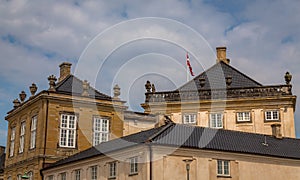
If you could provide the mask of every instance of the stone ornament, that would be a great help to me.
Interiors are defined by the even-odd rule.
[[[145,85],[146,91],[147,92],[151,92],[151,84],[149,80],[148,80]]]
[[[20,102],[18,99],[15,99],[13,102],[14,106],[12,107],[16,108],[19,107],[21,103]]]
[[[33,84],[29,87],[31,94],[31,96],[34,96],[38,88],[37,87],[35,83],[31,83]]]
[[[55,88],[57,79],[54,75],[50,75],[48,78],[49,84],[49,89],[47,90],[52,91],[56,91]]]
[[[89,88],[89,84],[87,80],[84,80],[82,85],[83,89],[82,96],[89,96],[88,90]]]
[[[287,71],[284,77],[287,85],[291,85],[290,84],[292,78],[292,75],[288,72]]]
[[[120,87],[116,84],[113,89],[114,93],[114,99],[119,99],[120,93],[121,95],[120,91]]]
[[[19,96],[22,104],[25,100],[27,95],[26,94],[24,91],[20,91],[22,92],[19,94]]]

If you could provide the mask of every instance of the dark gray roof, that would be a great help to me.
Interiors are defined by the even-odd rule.
[[[225,80],[225,78],[231,76],[232,78],[232,83],[229,87],[233,88],[258,87],[262,85],[244,74],[231,66],[221,61],[199,75],[195,77],[195,78],[188,82],[178,89],[179,90],[183,91],[184,90],[190,90],[211,89],[215,89],[219,88],[226,87]],[[200,81],[198,81],[202,78],[206,79],[205,80],[205,84],[202,88],[200,85]]]
[[[265,156],[270,156],[282,158],[300,159],[300,139],[286,138],[279,139],[269,135],[258,134],[227,130],[219,129],[214,129],[203,127],[192,126],[180,124],[169,123],[167,125],[155,128],[120,138],[106,142],[71,156],[70,157],[57,162],[50,166],[49,168],[68,163],[104,154],[105,153],[119,150],[137,145],[145,144],[178,147],[218,151],[253,154]]]
[[[57,93],[61,93],[73,95],[81,95],[83,91],[83,81],[79,79],[73,75],[69,75],[69,76],[65,78],[65,79],[58,83],[56,87],[56,91]],[[113,99],[109,96],[102,93],[91,87],[89,87],[88,92],[90,96],[90,97],[94,97],[97,99],[109,100]]]

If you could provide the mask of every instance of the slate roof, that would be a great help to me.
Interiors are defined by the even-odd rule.
[[[226,87],[225,80],[226,77],[231,76],[232,78],[232,84],[229,86],[232,88],[256,87],[262,86],[262,84],[261,84],[229,65],[221,61],[213,66],[182,86],[177,90],[190,90],[211,89],[211,88],[215,89],[219,87]],[[203,87],[200,86],[200,82],[199,80],[200,78],[204,78],[206,83]]]
[[[83,91],[83,81],[79,79],[73,75],[70,75],[56,85],[56,92],[59,93],[74,95],[81,95]],[[90,96],[91,97],[95,97],[96,99],[111,100],[112,100],[112,97],[109,96],[99,92],[99,91],[91,87],[90,86],[88,92]]]
[[[169,123],[167,125],[155,128],[120,138],[102,143],[99,145],[86,150],[55,163],[49,167],[49,168],[100,155],[109,152],[115,151],[134,146],[144,144],[161,145],[163,146],[180,147],[198,149],[218,151],[252,154],[266,156],[270,156],[282,158],[299,159],[300,161],[300,139],[286,138],[279,139],[269,135],[258,134],[227,130],[219,129],[214,129],[203,127],[192,126],[180,124]]]

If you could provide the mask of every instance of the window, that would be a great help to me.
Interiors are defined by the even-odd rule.
[[[250,112],[238,112],[237,115],[237,121],[240,122],[249,122],[251,120],[250,117]]]
[[[50,177],[49,175],[47,179],[50,180],[54,180],[54,176],[52,175],[50,175]]]
[[[185,114],[183,117],[183,123],[186,124],[196,124],[196,114]]]
[[[12,180],[12,177],[10,176],[6,179],[8,180]]]
[[[223,115],[220,113],[212,113],[214,114],[210,114],[210,127],[213,128],[223,128],[223,124],[222,117]]]
[[[36,137],[37,121],[37,116],[33,116],[31,120],[31,129],[30,144],[30,149],[31,149],[35,148],[36,142]]]
[[[97,180],[97,166],[95,165],[96,166],[92,166],[91,169],[91,180]]]
[[[76,170],[75,171],[75,180],[80,180],[81,175],[81,171],[82,170],[78,169]]]
[[[109,140],[109,119],[105,118],[98,117],[94,117],[93,124],[93,145],[95,146],[101,143]]]
[[[137,174],[138,172],[138,157],[134,157],[130,158],[130,174]]]
[[[31,171],[27,173],[27,175],[29,178],[29,180],[33,180],[34,179],[33,176],[33,172]]]
[[[24,151],[24,147],[25,135],[25,125],[26,127],[25,121],[21,123],[20,136],[19,152],[20,153],[22,153]]]
[[[217,175],[222,176],[230,176],[230,162],[227,160],[217,160]]]
[[[115,178],[116,176],[116,162],[113,162],[109,163],[109,178]]]
[[[77,123],[76,116],[74,115],[67,114],[63,114],[61,115],[60,132],[60,143],[59,141],[60,147],[69,147],[73,148],[75,147],[76,137],[76,121]]]
[[[64,173],[60,173],[60,179],[63,180],[67,180],[67,179],[66,175],[67,177],[66,172],[62,172]]]
[[[14,126],[11,130],[10,143],[10,150],[9,155],[11,158],[14,154],[14,150],[15,140],[15,128]]]
[[[17,180],[22,180],[21,177],[23,175],[19,174],[17,176]]]
[[[275,110],[273,111],[266,111],[265,114],[265,120],[268,121],[278,121],[279,119],[279,111]]]

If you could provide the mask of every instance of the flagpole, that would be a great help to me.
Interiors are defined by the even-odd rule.
[[[187,83],[189,80],[189,68],[190,67],[186,66],[186,77]]]

